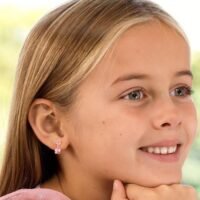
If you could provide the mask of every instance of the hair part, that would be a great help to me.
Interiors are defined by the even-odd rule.
[[[77,89],[79,85],[96,66],[120,35],[133,26],[157,19],[158,20],[175,30],[179,34],[187,41],[186,36],[175,20],[158,6],[151,2],[143,0],[76,0],[61,6],[51,12],[42,18],[34,27],[27,38],[20,54],[17,70],[12,104],[9,121],[8,132],[8,137],[3,165],[1,170],[0,183],[0,197],[21,188],[32,188],[50,178],[59,168],[58,162],[52,150],[51,150],[40,142],[35,135],[28,121],[28,113],[32,102],[37,98],[45,98],[63,107],[68,110],[75,100]]]

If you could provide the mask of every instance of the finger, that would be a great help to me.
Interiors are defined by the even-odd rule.
[[[126,197],[125,189],[122,183],[120,182],[122,181],[116,180],[115,180],[113,184],[113,189],[111,197],[111,200],[128,200]]]
[[[127,184],[125,188],[126,194],[128,199],[132,200],[136,199],[138,200],[142,199],[140,200],[147,199],[157,199],[157,196],[155,191],[151,188],[143,187],[138,185],[132,184]]]
[[[177,191],[177,195],[179,195],[179,198],[182,194],[182,199],[188,199],[193,200],[193,199],[197,200],[198,198],[198,194],[195,188],[190,185],[180,184],[176,184],[172,185],[173,190]]]

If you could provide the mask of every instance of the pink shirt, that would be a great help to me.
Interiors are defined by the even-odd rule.
[[[68,197],[61,193],[51,189],[48,189],[36,188],[34,189],[24,189],[18,190],[12,193],[6,195],[2,197],[0,197],[0,200],[71,200]]]

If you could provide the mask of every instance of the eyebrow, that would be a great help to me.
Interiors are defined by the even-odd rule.
[[[151,76],[150,76],[146,74],[142,74],[136,73],[138,74],[127,74],[117,78],[112,84],[113,85],[117,83],[122,81],[126,81],[134,79],[139,80],[147,79],[151,79]],[[175,73],[175,77],[186,76],[188,76],[192,78],[193,80],[193,75],[191,71],[189,70],[182,70],[184,71],[179,71]]]

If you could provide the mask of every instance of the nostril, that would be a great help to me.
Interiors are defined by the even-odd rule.
[[[170,126],[170,123],[163,123],[161,126],[163,127]]]
[[[161,125],[161,127],[175,127],[181,124],[181,121],[178,122],[177,120],[177,123],[173,122],[175,123],[166,122]]]

